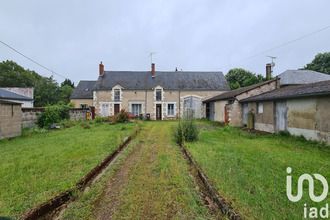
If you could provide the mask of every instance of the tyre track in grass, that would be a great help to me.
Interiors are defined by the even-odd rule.
[[[176,124],[172,122],[149,122],[141,133],[135,140],[136,146],[119,167],[116,173],[112,178],[108,179],[103,192],[98,199],[95,207],[94,216],[95,219],[115,219],[119,218],[136,219],[170,219],[174,218],[185,219],[201,218],[202,219],[218,219],[222,217],[216,213],[212,213],[204,203],[200,196],[199,190],[189,172],[190,167],[186,160],[182,157],[180,150],[177,146],[171,139],[171,127]]]

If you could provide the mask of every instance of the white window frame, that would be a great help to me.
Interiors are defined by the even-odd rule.
[[[113,87],[112,90],[112,101],[119,103],[123,99],[122,95],[123,91],[122,93],[122,87],[119,85],[117,85]],[[118,91],[119,89],[119,100],[115,100],[115,92]]]
[[[176,102],[166,102],[166,116],[170,116],[168,117],[174,116],[172,117],[176,116],[177,112],[176,106]],[[168,107],[171,103],[171,106],[173,103],[173,114],[169,114]]]
[[[114,89],[114,101],[120,101],[120,89]],[[117,93],[119,94],[116,94]]]
[[[164,97],[164,89],[160,86],[159,85],[155,87],[153,92],[154,94],[154,102],[157,102],[155,103],[159,104],[163,103]],[[157,90],[161,90],[161,99],[159,100],[157,100]]]
[[[140,103],[132,103],[131,106],[131,113],[132,115],[136,115],[139,116],[142,112],[142,104]],[[139,110],[137,114],[135,114],[134,109],[133,105],[134,107],[135,105],[137,106],[141,106],[139,108],[140,112]]]

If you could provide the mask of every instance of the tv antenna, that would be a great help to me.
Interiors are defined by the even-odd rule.
[[[152,58],[153,54],[158,54],[155,52],[144,51],[147,53],[149,53],[149,57],[151,58],[151,64],[152,62]]]
[[[277,58],[273,56],[266,56],[272,59],[271,65],[273,69],[274,65],[275,67],[275,63],[272,61]]]

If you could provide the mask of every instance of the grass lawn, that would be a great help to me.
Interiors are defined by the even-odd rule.
[[[213,219],[204,206],[195,187],[192,177],[189,176],[188,169],[188,162],[182,157],[180,149],[173,140],[172,135],[172,128],[178,122],[145,122],[142,131],[128,146],[120,157],[116,162],[95,185],[93,185],[90,191],[79,196],[75,203],[68,208],[64,214],[63,219],[174,219]]]
[[[324,176],[330,182],[330,148],[323,145],[304,140],[296,137],[286,137],[278,135],[268,135],[262,136],[241,131],[240,129],[228,127],[222,128],[212,129],[211,123],[201,123],[200,140],[196,142],[185,144],[193,156],[217,188],[221,195],[225,197],[227,201],[231,202],[235,210],[245,219],[302,219],[304,214],[304,202],[309,207],[316,207],[319,209],[330,202],[329,196],[321,202],[316,203],[311,200],[308,195],[308,184],[304,183],[304,193],[302,199],[298,202],[294,203],[289,200],[286,195],[286,167],[292,167],[292,183],[293,195],[297,195],[297,184],[299,176],[305,173],[308,174],[318,173]],[[315,195],[320,195],[323,189],[321,182],[315,179],[314,183],[315,191]]]
[[[74,186],[76,182],[80,179],[99,163],[117,147],[132,131],[135,127],[134,123],[110,125],[105,123],[99,124],[95,124],[91,123],[90,129],[85,129],[79,125],[69,128],[45,132],[40,134],[32,133],[10,140],[6,140],[0,141],[0,153],[1,157],[0,168],[0,217],[18,218],[24,211],[45,201]]]

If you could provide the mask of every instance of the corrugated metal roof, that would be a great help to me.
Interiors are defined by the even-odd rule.
[[[330,80],[326,81],[325,81],[309,84],[299,85],[295,86],[291,86],[285,87],[267,92],[262,94],[245,99],[238,101],[241,102],[245,102],[262,101],[271,100],[284,99],[301,97],[314,96],[326,95],[330,95]]]
[[[0,89],[0,99],[5,99],[20,100],[24,100],[31,101],[34,100],[28,97],[17,94],[3,89]]]
[[[238,95],[243,93],[254,89],[260,86],[262,86],[270,83],[276,80],[277,79],[273,79],[273,80],[266,81],[256,84],[250,86],[244,87],[229,91],[211,98],[204,101],[202,102],[211,102],[220,100],[224,100],[231,99],[237,96]]]
[[[169,72],[155,71],[155,77],[151,77],[151,71],[105,71],[103,76],[99,76],[94,88],[96,90],[107,90],[111,89],[116,85],[120,85],[123,89],[132,90],[149,90],[159,85],[160,86],[167,90],[177,90],[220,91],[226,91],[230,90],[229,86],[222,72],[197,72],[175,71]]]
[[[330,80],[330,75],[314,71],[308,70],[288,70],[277,76],[281,79],[280,80],[281,85],[295,85],[306,84],[323,81]]]
[[[71,93],[70,99],[93,99],[93,89],[95,85],[96,81],[80,81],[72,94]]]

